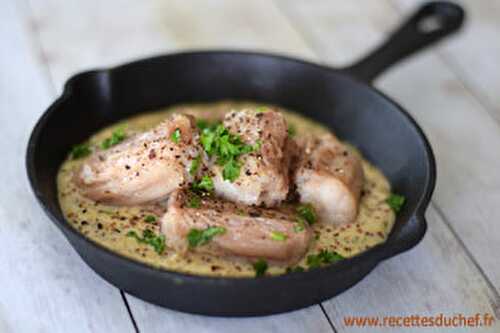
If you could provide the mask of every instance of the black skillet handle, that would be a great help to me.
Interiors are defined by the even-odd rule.
[[[377,76],[391,65],[408,56],[428,46],[457,31],[462,25],[465,15],[464,10],[458,5],[450,2],[442,1],[430,2],[424,5],[404,23],[389,37],[387,41],[367,56],[345,70],[357,78],[367,82],[373,81]]]

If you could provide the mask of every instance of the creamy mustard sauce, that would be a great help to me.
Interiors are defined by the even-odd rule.
[[[151,246],[139,243],[135,238],[125,236],[130,230],[136,231],[139,236],[147,228],[159,234],[159,221],[161,217],[161,207],[156,206],[124,207],[110,206],[95,202],[82,196],[72,180],[74,172],[85,159],[72,160],[68,158],[61,166],[57,179],[59,202],[64,215],[71,226],[93,241],[117,253],[143,263],[162,269],[199,275],[218,276],[245,277],[256,276],[251,263],[242,260],[236,261],[215,256],[191,253],[181,256],[167,248],[162,255],[157,254]],[[354,256],[372,247],[385,241],[393,226],[396,217],[386,201],[390,194],[390,184],[381,172],[367,161],[363,159],[365,178],[358,217],[354,223],[341,226],[336,226],[326,223],[315,223],[312,228],[316,236],[313,241],[308,252],[297,265],[307,269],[306,259],[308,254],[316,254],[323,249],[334,251],[346,258]],[[102,130],[89,139],[89,143],[97,146],[103,139],[109,137],[114,130],[125,125],[128,133],[146,130],[154,126],[173,112],[186,112],[205,119],[220,119],[226,111],[251,107],[262,107],[262,104],[243,102],[222,101],[217,103],[181,105],[154,112],[138,115]],[[329,130],[293,112],[277,108],[284,113],[289,123],[296,131],[296,137],[307,132],[321,133]],[[286,267],[270,265],[267,273],[273,275],[285,273]],[[156,223],[146,222],[148,215],[156,215]]]

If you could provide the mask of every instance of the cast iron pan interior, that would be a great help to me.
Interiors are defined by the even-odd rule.
[[[435,167],[433,155],[427,140],[414,120],[398,105],[372,87],[369,83],[388,66],[409,55],[458,30],[464,18],[463,10],[457,5],[445,2],[434,2],[425,5],[412,16],[380,47],[367,57],[351,67],[338,70],[294,59],[261,53],[222,51],[180,53],[145,59],[111,69],[91,71],[76,75],[67,82],[62,95],[46,111],[33,130],[27,149],[27,170],[34,193],[51,220],[59,227],[83,260],[105,279],[122,290],[155,304],[183,311],[211,315],[238,316],[263,315],[287,311],[311,305],[332,297],[358,282],[382,260],[415,246],[427,230],[424,214],[435,184]],[[55,179],[59,167],[72,145],[83,141],[95,131],[120,119],[142,112],[179,103],[216,101],[221,99],[253,100],[280,105],[295,110],[332,128],[340,137],[353,143],[389,177],[395,192],[403,194],[407,201],[387,242],[353,258],[325,268],[275,277],[234,279],[202,277],[158,270],[115,254],[90,241],[70,227],[63,217],[58,203]]]

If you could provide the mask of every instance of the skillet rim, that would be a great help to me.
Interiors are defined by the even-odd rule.
[[[436,183],[436,168],[435,157],[431,146],[425,134],[414,118],[398,103],[369,83],[353,75],[349,72],[348,68],[334,68],[281,54],[259,51],[254,51],[223,49],[196,50],[192,50],[160,54],[138,59],[115,66],[85,71],[72,75],[64,84],[62,93],[55,100],[44,112],[37,121],[31,132],[28,142],[25,158],[25,163],[31,188],[39,204],[50,219],[63,233],[75,251],[80,255],[74,245],[68,238],[67,231],[102,253],[143,274],[161,275],[161,279],[182,279],[188,282],[211,284],[258,283],[265,281],[270,283],[288,280],[296,280],[322,274],[337,273],[355,267],[363,262],[371,261],[377,264],[387,259],[412,248],[419,243],[425,234],[427,225],[424,214],[429,205]],[[49,199],[39,190],[34,159],[35,151],[40,148],[39,143],[39,136],[52,114],[57,111],[59,105],[72,97],[73,83],[85,77],[105,73],[110,74],[140,64],[158,60],[169,60],[170,58],[199,55],[251,56],[269,58],[281,61],[293,62],[302,66],[316,67],[318,69],[340,75],[362,85],[391,105],[403,115],[417,133],[427,155],[426,166],[428,170],[423,193],[417,202],[415,209],[406,220],[405,224],[415,218],[418,225],[418,233],[413,236],[410,242],[398,247],[398,239],[390,243],[386,241],[350,258],[320,268],[259,278],[253,277],[217,277],[191,274],[158,268],[132,259],[117,253],[86,237],[71,226],[65,218],[52,211],[47,203]]]

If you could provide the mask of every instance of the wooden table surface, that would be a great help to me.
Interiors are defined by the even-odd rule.
[[[381,264],[359,284],[337,297],[305,309],[275,316],[236,319],[207,317],[176,312],[148,304],[121,291],[102,280],[84,264],[38,206],[29,188],[24,166],[24,154],[30,130],[45,108],[60,94],[63,83],[71,75],[81,70],[118,64],[142,57],[185,49],[230,48],[270,51],[337,66],[346,65],[380,42],[403,17],[422,2],[415,0],[344,1],[336,0],[256,0],[250,1],[220,0],[198,1],[172,0],[64,0],[1,0],[0,8],[0,232],[0,332],[268,332],[385,332],[389,329],[356,329],[344,326],[343,317],[350,315],[421,315],[490,313],[496,317],[496,325],[487,329],[427,328],[425,332],[500,332],[500,0],[463,1],[468,13],[468,23],[460,35],[399,65],[379,79],[375,85],[406,107],[421,125],[428,136],[436,154],[438,169],[437,187],[427,214],[429,228],[424,240],[414,249]],[[391,332],[421,330],[395,328]]]

